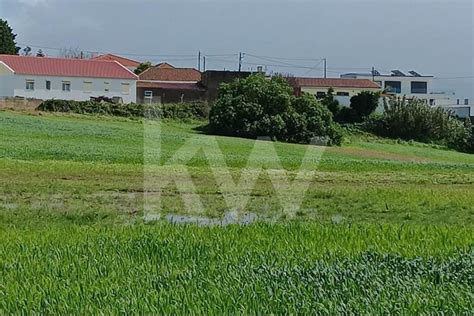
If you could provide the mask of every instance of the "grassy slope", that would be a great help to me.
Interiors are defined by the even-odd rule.
[[[163,224],[142,225],[143,188],[157,177],[175,177],[174,168],[159,168],[157,174],[143,174],[144,129],[152,137],[156,132],[156,126],[125,120],[44,114],[39,116],[0,111],[0,254],[0,312],[29,311],[66,313],[80,310],[84,312],[259,312],[388,312],[444,311],[450,313],[472,310],[472,285],[474,193],[474,156],[417,145],[359,142],[325,150],[321,163],[307,165],[318,172],[295,219],[305,223],[220,228],[177,227]],[[199,153],[187,164],[209,215],[219,216],[227,210],[203,153]],[[210,136],[200,135],[192,129],[200,124],[168,122],[161,125],[163,161],[167,161],[192,135],[207,145]],[[255,143],[251,140],[216,137],[235,178],[239,176]],[[262,175],[247,209],[263,215],[268,213],[281,216],[280,206],[273,193],[268,176]],[[299,168],[306,146],[275,143],[282,165],[291,174]],[[166,187],[165,204],[168,212],[182,212],[182,205],[174,187]],[[270,158],[261,152],[262,160],[275,167]],[[342,219],[342,224],[327,224],[335,217]]]

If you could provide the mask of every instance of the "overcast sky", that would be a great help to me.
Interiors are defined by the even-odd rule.
[[[197,51],[202,51],[206,56],[207,69],[237,69],[239,51],[245,53],[243,69],[255,68],[257,64],[268,65],[268,71],[285,72],[300,76],[322,76],[320,58],[328,59],[329,76],[336,77],[342,72],[367,71],[373,66],[382,71],[396,69],[404,71],[415,70],[423,74],[432,74],[440,78],[465,78],[459,79],[440,79],[435,81],[437,90],[455,90],[459,96],[474,97],[473,28],[473,0],[362,0],[286,1],[252,0],[173,1],[147,0],[0,0],[1,18],[6,18],[18,36],[19,46],[30,45],[35,52],[40,46],[53,49],[42,49],[51,55],[57,55],[59,48],[78,47],[84,50],[118,53],[137,60],[166,61],[179,66],[197,66]]]

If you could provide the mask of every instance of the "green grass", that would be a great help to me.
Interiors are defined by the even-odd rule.
[[[225,202],[219,180],[214,177],[213,168],[227,166],[233,181],[239,180],[245,167],[256,173],[259,166],[270,171],[283,169],[291,179],[298,173],[308,146],[292,144],[257,142],[246,139],[207,136],[197,131],[203,122],[164,121],[159,123],[104,117],[52,114],[30,114],[0,111],[0,313],[128,313],[295,313],[299,312],[406,313],[435,312],[460,313],[473,311],[474,211],[474,156],[420,144],[402,144],[353,138],[342,147],[314,148],[322,157],[305,160],[304,171],[316,171],[300,207],[291,218],[278,198],[268,172],[260,172],[246,207],[237,211],[241,213],[252,212],[261,217],[263,222],[246,226],[206,227],[171,225],[163,222],[145,223],[143,217],[150,204],[150,195],[143,193],[157,188],[156,184],[185,176],[179,164],[185,164],[204,206],[202,216],[220,218],[231,209]],[[177,187],[171,184],[161,188],[163,213],[187,214]],[[262,148],[254,151],[258,166],[247,163],[256,145]],[[291,192],[305,191],[303,183],[295,182]],[[271,145],[276,149],[278,160],[270,153]],[[247,194],[235,189],[236,196]],[[182,146],[194,138],[192,145]]]

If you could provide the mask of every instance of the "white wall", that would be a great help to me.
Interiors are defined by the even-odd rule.
[[[100,96],[113,97],[121,97],[124,103],[136,102],[136,80],[124,79],[91,78],[75,77],[56,77],[42,76],[20,75],[4,75],[0,76],[0,82],[2,87],[0,90],[0,97],[9,97],[14,96],[40,99],[44,100],[49,99],[61,99],[81,101],[89,100],[91,96],[96,97]],[[26,80],[34,80],[34,91],[26,90]],[[71,91],[62,91],[62,83],[65,81],[70,82],[71,86]],[[122,91],[122,83],[129,83],[129,93],[125,95]],[[89,91],[85,91],[84,82],[92,82],[92,89]],[[51,90],[46,90],[46,81],[51,81]],[[109,82],[109,92],[105,91],[105,82]],[[3,88],[4,84],[6,88]]]
[[[432,86],[433,77],[425,77],[403,76],[405,77],[397,76],[374,76],[373,78],[371,74],[359,74],[355,75],[352,74],[348,75],[341,75],[341,78],[345,78],[366,79],[372,80],[378,84],[380,84],[382,89],[385,89],[385,81],[397,81],[401,82],[401,92],[395,95],[404,96],[411,98],[426,99],[429,103],[429,99],[437,99],[437,96],[430,94],[432,91],[431,85]],[[411,93],[411,82],[427,82],[427,94]]]

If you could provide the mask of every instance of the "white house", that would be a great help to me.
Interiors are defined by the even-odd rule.
[[[119,98],[125,103],[136,102],[136,84],[138,77],[131,71],[116,61],[107,61],[84,59],[71,59],[7,55],[0,55],[0,98],[11,97],[20,97],[44,100],[49,99],[60,99],[82,101],[88,100],[92,97],[105,96],[111,98]]]
[[[431,87],[432,81],[434,77],[430,75],[422,75],[414,71],[410,71],[406,74],[398,70],[394,70],[389,74],[382,74],[376,70],[371,73],[350,73],[342,74],[340,78],[361,79],[367,79],[371,80],[382,88],[387,93],[399,96],[405,96],[408,98],[415,98],[424,100],[429,104],[434,105],[435,101],[438,97],[432,94]]]
[[[454,95],[450,95],[433,91],[431,85],[434,77],[430,75],[428,76],[419,74],[415,71],[410,71],[406,74],[398,70],[394,70],[389,74],[382,74],[375,70],[370,73],[350,73],[342,74],[340,78],[353,79],[369,79],[381,87],[385,93],[397,96],[411,98],[415,98],[423,100],[428,104],[432,106],[442,107],[451,110],[461,117],[465,117],[474,116],[474,106],[470,103],[469,99],[457,99]]]

